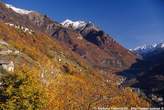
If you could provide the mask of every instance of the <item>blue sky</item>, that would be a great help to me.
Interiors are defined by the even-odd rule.
[[[164,0],[3,0],[8,3],[20,8],[35,10],[44,14],[46,14],[54,20],[60,22],[66,19],[91,21],[95,23],[109,34],[113,36],[114,40],[115,39],[124,46],[128,48],[133,48],[139,45],[147,44],[164,41]]]

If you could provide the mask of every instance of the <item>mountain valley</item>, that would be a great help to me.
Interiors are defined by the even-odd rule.
[[[127,49],[115,40],[114,40],[112,36],[105,32],[95,24],[90,21],[73,21],[68,19],[60,23],[51,19],[51,18],[46,15],[33,11],[18,8],[11,5],[0,2],[0,109],[5,110],[92,110],[104,107],[108,108],[113,107],[144,107],[163,106],[163,91],[164,77],[163,71],[164,52],[163,43],[157,44],[152,46],[148,46],[131,50]],[[147,95],[143,95],[135,89],[137,88]],[[151,100],[153,96],[155,100]],[[160,99],[161,101],[157,101],[156,99]]]

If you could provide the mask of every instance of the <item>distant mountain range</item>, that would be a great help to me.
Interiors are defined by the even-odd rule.
[[[158,54],[156,53],[160,52],[164,50],[164,44],[162,41],[161,43],[157,43],[149,45],[145,45],[137,47],[134,49],[132,49],[132,51],[142,56],[147,56],[149,54]]]
[[[164,63],[164,43],[162,42],[160,43],[149,45],[140,46],[132,50],[131,51],[135,52],[139,57],[138,61],[131,66],[132,67],[128,69],[124,71],[123,70],[123,75],[124,75],[128,78],[126,84],[129,86],[136,87],[134,88],[139,88],[145,92],[147,96],[148,97],[149,97],[156,106],[164,106],[164,85]]]

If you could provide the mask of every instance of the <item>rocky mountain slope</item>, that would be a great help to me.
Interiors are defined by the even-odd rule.
[[[7,6],[1,3],[0,6],[1,13],[0,16],[0,20],[5,22],[23,26],[28,28],[39,32],[43,32],[51,36],[59,41],[64,45],[70,50],[82,57],[84,59],[94,67],[101,68],[102,70],[106,70],[117,71],[128,67],[133,63],[135,62],[136,56],[131,52],[123,47],[118,43],[110,36],[107,34],[102,30],[98,28],[94,24],[90,22],[86,22],[82,21],[78,24],[78,22],[72,22],[74,26],[73,28],[71,27],[69,23],[70,21],[68,20],[62,23],[61,24],[55,21],[51,20],[48,16],[32,11],[26,11],[30,13],[28,13],[24,14],[20,13]]]
[[[24,32],[21,28],[13,27],[7,24],[0,22],[0,37],[1,41],[0,45],[1,49],[0,51],[1,55],[0,57],[2,61],[4,57],[9,59],[6,60],[14,62],[14,71],[10,72],[13,74],[17,74],[24,73],[22,74],[32,75],[31,78],[36,80],[34,81],[39,81],[42,87],[42,89],[47,98],[46,98],[48,103],[45,103],[46,109],[50,110],[55,109],[67,109],[73,107],[77,110],[84,109],[84,110],[91,109],[95,107],[103,106],[105,103],[108,107],[113,106],[119,106],[123,105],[128,106],[150,106],[147,102],[141,98],[134,92],[132,92],[130,88],[119,88],[117,84],[119,83],[119,77],[113,74],[109,74],[110,77],[105,76],[101,75],[99,70],[94,69],[86,62],[80,57],[61,45],[60,46],[60,42],[54,40],[49,36],[40,33],[34,32],[32,34],[28,32]],[[16,104],[13,102],[9,102],[12,103],[12,107],[18,107],[20,106],[13,106]],[[1,74],[7,74],[2,71],[3,67],[0,71]],[[27,103],[26,100],[21,102],[23,103]],[[2,88],[2,85],[1,85],[0,92]],[[122,101],[119,101],[121,97]],[[0,100],[1,102],[1,95]],[[130,102],[129,97],[131,100]],[[17,108],[15,109],[21,109]]]
[[[120,70],[129,66],[135,61],[135,55],[117,43],[110,37],[101,31],[88,28],[82,32],[75,30],[70,27],[67,28],[58,23],[51,20],[46,16],[33,11],[24,10],[7,6],[0,2],[0,65],[0,109],[25,109],[35,108],[43,110],[67,110],[91,110],[100,107],[120,107],[124,106],[131,107],[149,107],[150,103],[140,96],[130,88],[120,86],[121,78],[117,74],[112,74],[114,70]],[[7,80],[2,78],[5,74],[18,75],[19,80],[7,76]],[[27,78],[21,75],[25,75],[30,76],[32,83],[26,83]],[[38,106],[38,99],[45,103]],[[12,67],[12,72],[7,68],[4,67]],[[95,41],[90,40],[90,37],[94,37]],[[44,96],[44,101],[39,98]],[[14,66],[7,62],[13,62]],[[26,80],[24,84],[22,77]],[[105,72],[101,69],[108,71],[108,73]],[[17,86],[23,83],[23,86]],[[15,83],[11,83],[14,79]],[[96,42],[103,42],[97,44]],[[37,101],[33,100],[37,98]],[[82,33],[86,33],[86,35]]]

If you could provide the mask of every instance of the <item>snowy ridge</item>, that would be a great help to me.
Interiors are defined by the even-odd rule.
[[[163,51],[164,47],[164,43],[154,43],[156,44],[149,45],[145,45],[137,47],[134,49],[129,49],[132,51],[142,55],[145,54],[152,52],[158,49],[162,49]]]
[[[67,27],[71,26],[75,29],[83,28],[88,24],[84,21],[73,21],[68,19],[66,20],[61,23],[63,26],[69,28]]]
[[[100,28],[90,21],[86,21],[88,22],[79,20],[78,21],[74,21],[67,19],[61,23],[60,24],[67,28],[70,27],[77,31],[82,31],[87,28],[88,29],[93,29],[99,31],[100,29]]]
[[[22,14],[28,14],[34,11],[31,11],[23,9],[17,8],[9,4],[5,4],[7,8],[10,8],[17,13]]]

